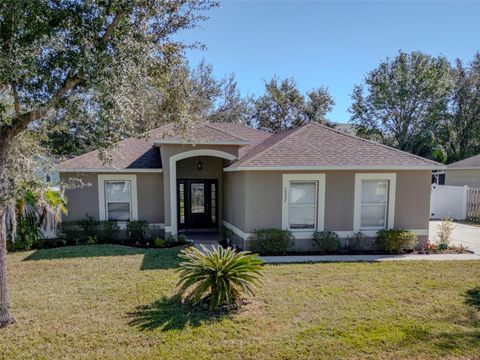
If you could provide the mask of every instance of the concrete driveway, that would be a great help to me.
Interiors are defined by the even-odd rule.
[[[463,224],[464,223],[454,223],[454,229],[452,235],[452,243],[455,245],[462,245],[468,249],[476,254],[480,254],[480,224],[479,226]],[[442,222],[439,220],[431,220],[429,227],[429,239],[431,242],[435,242],[437,237],[438,225]]]

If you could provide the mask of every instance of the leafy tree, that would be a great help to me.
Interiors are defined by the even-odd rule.
[[[187,63],[181,56],[165,60],[149,73],[149,89],[142,94],[131,95],[135,98],[144,99],[138,106],[142,108],[141,119],[133,124],[136,133],[142,133],[158,127],[170,122],[182,122],[188,124],[197,121],[246,123],[251,113],[251,102],[249,97],[242,97],[239,91],[233,74],[217,79],[213,74],[213,67],[203,61],[191,71]],[[109,131],[100,115],[102,109],[89,104],[91,100],[89,96],[72,96],[60,110],[46,123],[45,128],[40,130],[45,134],[43,143],[56,155],[78,155],[92,150],[102,145],[98,140],[108,136]]]
[[[353,92],[353,103],[350,110],[352,114],[351,121],[356,126],[357,134],[406,151],[423,156],[431,157],[438,151],[434,136],[434,130],[439,120],[444,116],[447,106],[449,86],[449,62],[443,57],[435,58],[420,52],[413,52],[409,54],[401,51],[394,59],[388,59],[380,64],[377,68],[367,74],[364,85],[356,85]]]
[[[124,0],[97,1],[85,0],[5,0],[0,3],[0,326],[8,325],[14,321],[9,312],[6,281],[6,231],[5,220],[7,209],[14,204],[16,182],[31,175],[32,165],[24,155],[27,150],[24,140],[29,127],[41,127],[45,120],[57,109],[64,108],[71,96],[87,101],[89,107],[96,110],[97,120],[106,133],[102,140],[101,149],[109,146],[119,139],[136,133],[136,124],[144,118],[142,103],[148,103],[156,93],[151,81],[150,73],[168,57],[173,57],[184,48],[184,44],[172,40],[172,35],[179,30],[194,26],[205,17],[201,14],[217,3],[206,0],[146,0],[142,1]]]
[[[441,124],[437,129],[437,135],[439,140],[445,147],[448,162],[457,161],[467,157],[480,153],[480,53],[476,53],[473,60],[468,66],[464,65],[461,60],[457,59],[455,67],[452,68],[450,73],[452,85],[449,98],[449,106],[448,111],[443,118]]]
[[[323,87],[310,91],[305,98],[298,89],[296,83],[291,77],[280,81],[278,77],[274,77],[265,83],[265,94],[255,100],[254,106],[255,106],[254,114],[251,122],[259,128],[267,129],[276,133],[296,127],[312,121],[326,122],[325,114],[332,109],[334,102],[327,89]]]

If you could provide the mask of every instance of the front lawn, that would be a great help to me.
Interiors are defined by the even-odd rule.
[[[232,359],[349,358],[474,358],[480,355],[480,262],[414,262],[272,265],[265,267],[263,288],[237,313],[213,316],[202,310],[190,310],[171,300],[177,278],[174,272],[177,249],[138,249],[109,245],[70,247],[8,254],[8,263],[11,305],[18,324],[0,331],[0,358],[73,358]]]

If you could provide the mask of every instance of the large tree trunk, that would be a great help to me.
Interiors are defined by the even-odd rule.
[[[6,240],[7,236],[6,231],[6,224],[5,220],[6,216],[6,208],[0,208],[0,327],[2,327],[15,323],[14,318],[10,316],[9,308],[7,292],[6,261]]]

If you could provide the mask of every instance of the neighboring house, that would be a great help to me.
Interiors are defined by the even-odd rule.
[[[445,185],[462,186],[467,186],[471,188],[480,188],[480,155],[476,155],[457,162],[451,164],[447,166],[445,180]]]
[[[128,138],[110,151],[111,163],[104,166],[96,150],[61,163],[61,179],[82,176],[91,186],[67,190],[69,215],[64,218],[70,220],[81,219],[87,214],[99,219],[111,219],[122,223],[140,218],[165,229],[165,233],[176,234],[180,231],[192,231],[221,230],[223,225],[231,231],[241,247],[248,248],[248,237],[254,230],[264,228],[282,228],[291,230],[295,237],[297,248],[309,248],[313,231],[332,230],[344,239],[359,231],[373,238],[379,229],[398,228],[415,231],[423,244],[428,240],[431,170],[443,169],[441,164],[313,123],[278,134],[272,134],[231,123],[197,124],[187,134],[181,134],[173,123],[151,131],[146,139]]]

